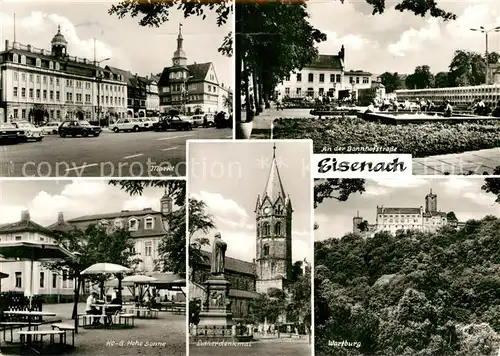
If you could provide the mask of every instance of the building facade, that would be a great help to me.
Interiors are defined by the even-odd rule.
[[[376,217],[375,224],[369,224],[361,230],[360,224],[363,223],[363,218],[358,216],[353,218],[353,232],[364,235],[372,235],[378,232],[387,231],[393,234],[401,230],[414,230],[428,233],[432,233],[443,227],[449,225],[459,226],[463,225],[455,221],[449,221],[447,213],[438,211],[437,199],[437,195],[432,193],[432,188],[430,193],[425,196],[425,206],[415,207],[390,207],[376,206]]]
[[[158,85],[159,77],[151,75],[151,77],[146,77],[147,81],[146,90],[146,116],[150,117],[153,116],[159,116],[160,112],[160,103],[158,89]]]
[[[65,271],[53,271],[44,267],[41,262],[33,261],[33,274],[31,274],[31,261],[22,261],[2,260],[0,263],[0,272],[8,274],[8,277],[0,280],[1,291],[6,291],[21,292],[25,295],[30,295],[30,281],[32,280],[33,295],[62,295],[71,296],[74,292],[74,281],[70,273]],[[55,233],[49,229],[43,227],[30,219],[29,211],[23,211],[21,215],[21,221],[0,226],[0,244],[5,243],[11,243],[16,241],[25,242],[34,242],[48,244],[56,244]]]
[[[233,111],[233,93],[231,88],[224,85],[222,82],[219,88],[218,100],[217,111],[223,111],[231,114]]]
[[[220,87],[213,62],[201,63],[187,64],[187,56],[182,47],[183,43],[182,31],[180,25],[177,41],[177,48],[172,58],[172,66],[164,68],[159,80],[158,85],[160,101],[160,111],[165,114],[172,110],[180,112],[187,115],[209,113],[215,113],[220,110],[219,103],[219,95]]]
[[[51,50],[38,49],[29,45],[23,45],[17,42],[11,43],[7,40],[4,51],[0,52],[0,122],[26,120],[36,123],[46,121],[58,121],[75,118],[97,121],[100,114],[111,112],[121,115],[126,113],[127,95],[125,78],[100,67],[90,60],[69,56],[67,52],[67,41],[61,33],[59,28],[57,33],[51,41]]]

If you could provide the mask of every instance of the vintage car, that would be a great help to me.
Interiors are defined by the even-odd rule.
[[[43,126],[41,128],[44,135],[54,134],[58,134],[58,129],[61,124],[61,122],[52,121],[47,123]]]
[[[161,118],[159,122],[158,122],[153,125],[153,129],[156,131],[166,131],[170,129],[175,130],[181,131],[188,130],[192,130],[193,127],[191,123],[182,119],[178,116],[168,116]]]
[[[194,123],[196,126],[194,127],[203,127],[204,123],[204,117],[206,116],[207,121],[206,123],[207,127],[213,127],[215,124],[213,115],[209,114],[204,114],[206,115],[196,115],[192,116],[192,119]]]
[[[22,129],[17,128],[16,126],[11,123],[0,123],[0,141],[3,142],[13,142],[17,143],[21,141],[25,141],[25,131]]]
[[[19,121],[17,122],[13,122],[13,126],[14,124],[18,129],[22,129],[25,133],[25,141],[33,140],[36,141],[42,141],[42,140],[44,136],[42,129],[35,126],[29,122],[27,121]]]
[[[84,120],[66,120],[60,125],[59,129],[59,133],[60,137],[72,136],[74,137],[80,135],[84,137],[87,137],[91,135],[97,137],[99,136],[102,130],[100,126],[91,125],[90,123]]]
[[[121,131],[132,131],[137,132],[144,129],[144,124],[137,118],[122,118],[124,119],[120,119],[110,126],[110,129],[116,133],[120,132]]]

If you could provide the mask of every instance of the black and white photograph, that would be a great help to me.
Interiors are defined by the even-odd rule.
[[[189,162],[188,181],[189,206],[188,210],[189,254],[188,284],[189,292],[189,355],[273,355],[308,356],[312,354],[311,315],[312,304],[311,283],[313,223],[312,218],[312,190],[309,163],[312,150],[312,141],[254,141],[210,142],[190,141],[188,149]]]
[[[399,153],[413,155],[413,175],[472,175],[497,174],[500,170],[499,132],[500,104],[500,2],[488,0],[468,1],[334,1],[313,0],[309,1],[280,1],[269,4],[247,2],[236,5],[236,71],[240,79],[237,83],[236,135],[242,139],[313,139],[315,153],[329,152],[344,153]]]
[[[186,210],[185,205],[186,185],[184,180],[154,181],[55,180],[19,181],[0,181],[0,331],[0,355],[29,355],[34,354],[57,355],[167,355],[186,356]]]
[[[445,356],[496,355],[500,352],[498,279],[500,208],[500,179],[478,177],[430,178],[424,176],[407,179],[344,179],[315,181],[315,274],[315,354],[349,356],[376,355],[396,356],[407,355],[441,355]]]
[[[186,140],[191,139],[232,139],[232,106],[234,71],[232,56],[232,2],[222,1],[214,5],[176,1],[160,3],[130,0],[94,2],[52,0],[48,1],[2,1],[0,7],[0,144],[0,177],[177,177],[186,175]]]

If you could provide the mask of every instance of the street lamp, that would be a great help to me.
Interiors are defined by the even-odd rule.
[[[473,28],[469,29],[472,31],[477,31],[485,34],[486,48],[486,75],[485,77],[487,86],[489,83],[489,63],[488,42],[488,34],[491,32],[500,32],[500,26],[495,27],[488,30],[487,30],[482,26],[480,26],[479,29]]]
[[[185,115],[185,107],[187,99],[188,93],[188,91],[186,87],[186,84],[189,79],[193,78],[193,76],[188,76],[190,77],[185,78],[183,82],[182,95],[182,107],[183,115]]]
[[[97,85],[97,118],[100,126],[100,82],[101,84],[103,78],[102,77],[99,73],[99,71],[97,71],[96,74],[96,78],[95,78]],[[100,63],[110,60],[110,58],[106,58],[99,61],[94,61],[94,66],[100,67]]]

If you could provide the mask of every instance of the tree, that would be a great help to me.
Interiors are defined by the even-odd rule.
[[[190,277],[192,279],[196,271],[197,266],[207,261],[202,253],[202,247],[209,245],[209,239],[203,235],[209,233],[211,230],[216,228],[213,218],[210,214],[206,212],[206,204],[202,201],[192,198],[189,201],[189,239],[190,243],[189,248],[189,267],[191,268]]]
[[[366,220],[362,221],[362,222],[358,224],[357,228],[362,232],[364,232],[368,231],[369,223],[367,220]]]
[[[381,82],[385,87],[387,93],[391,93],[398,89],[400,89],[402,84],[398,73],[394,73],[386,72],[380,76]]]
[[[447,217],[448,221],[458,221],[458,220],[454,212],[452,211],[447,213]]]
[[[414,73],[409,75],[406,79],[405,83],[408,88],[415,89],[420,89],[429,88],[434,86],[434,76],[430,71],[430,67],[427,65],[423,65],[415,68]]]
[[[435,82],[434,87],[437,88],[443,88],[452,86],[452,84],[450,81],[449,73],[447,72],[438,72],[435,76]]]
[[[256,317],[258,322],[262,322],[277,323],[280,316],[284,315],[287,309],[286,297],[285,293],[281,290],[276,288],[269,288],[267,293],[262,294],[260,298],[256,300],[254,308],[255,312],[254,316]]]
[[[335,199],[342,202],[347,200],[351,194],[358,193],[358,192],[362,194],[365,190],[365,179],[342,179],[337,178],[333,179],[314,179],[314,209],[326,199]]]
[[[307,320],[311,313],[311,273],[306,268],[306,273],[302,275],[291,285],[289,289],[291,294],[291,300],[288,306],[289,314],[291,316],[295,319],[302,323],[306,324],[306,330],[308,330],[309,320]]]
[[[155,262],[156,269],[162,272],[172,272],[185,277],[186,271],[186,206],[182,204],[181,208],[173,212],[166,217],[169,227],[167,233],[162,238],[158,247],[158,253],[159,257]]]
[[[233,10],[231,1],[227,0],[223,0],[215,2],[206,2],[175,0],[167,1],[151,1],[147,2],[140,0],[124,0],[116,5],[112,5],[108,11],[109,15],[115,15],[121,19],[128,15],[133,18],[140,17],[139,25],[142,26],[158,27],[169,20],[171,10],[182,10],[186,19],[190,16],[200,16],[205,20],[207,11],[216,13],[216,22],[219,27],[227,22]],[[227,56],[232,56],[232,50],[233,44],[231,31],[224,39],[219,52]]]
[[[486,65],[485,60],[481,54],[473,52],[461,50],[456,50],[449,67],[449,80],[452,85],[456,86],[479,85],[485,83],[486,69]]]
[[[481,189],[487,193],[492,193],[496,196],[495,203],[500,203],[500,179],[498,178],[486,178],[484,183],[481,188]],[[500,173],[500,169],[499,172],[493,172],[496,174]]]
[[[119,187],[119,188],[132,196],[137,195],[142,195],[145,188],[151,187],[154,188],[161,188],[165,189],[165,193],[172,198],[175,205],[182,207],[185,205],[186,193],[186,185],[184,180],[110,180],[108,184]]]

